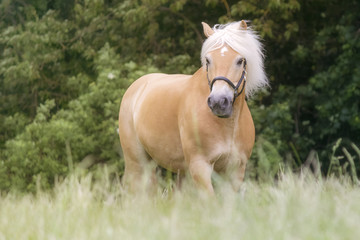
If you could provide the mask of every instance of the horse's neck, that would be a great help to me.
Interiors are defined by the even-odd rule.
[[[190,83],[195,91],[196,92],[200,94],[203,97],[207,98],[210,93],[210,89],[208,83],[206,72],[203,68],[201,68],[197,70],[193,75]]]

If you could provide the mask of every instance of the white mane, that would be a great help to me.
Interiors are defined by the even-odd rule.
[[[217,49],[222,47],[225,44],[229,45],[232,49],[239,53],[242,57],[246,58],[247,64],[247,80],[245,93],[248,98],[260,88],[268,85],[268,81],[264,70],[264,66],[263,62],[264,58],[263,49],[262,45],[259,40],[259,36],[255,32],[248,28],[245,30],[240,30],[240,22],[234,22],[224,25],[215,25],[213,29],[214,33],[206,39],[202,46],[201,57],[202,66],[206,66],[206,62],[205,58],[206,54]]]

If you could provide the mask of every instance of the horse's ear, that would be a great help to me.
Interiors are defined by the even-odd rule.
[[[203,29],[204,33],[206,37],[207,37],[211,36],[214,32],[214,31],[207,23],[203,22],[202,21]]]
[[[246,30],[247,29],[247,25],[245,21],[243,20],[241,20],[240,25],[240,30]]]

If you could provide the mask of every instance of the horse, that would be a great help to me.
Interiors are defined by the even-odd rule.
[[[122,182],[135,192],[144,176],[145,166],[152,161],[156,165],[181,175],[189,174],[199,189],[205,189],[210,195],[214,194],[214,188],[211,180],[213,171],[227,179],[235,191],[239,190],[244,178],[246,165],[251,154],[255,140],[255,129],[253,121],[246,99],[259,89],[268,85],[263,63],[264,59],[263,48],[258,35],[243,20],[223,25],[216,25],[212,28],[206,23],[202,22],[203,30],[206,37],[201,50],[201,60],[202,66],[193,75],[153,73],[141,77],[132,83],[123,95],[119,115],[119,134],[125,162],[125,170]]]

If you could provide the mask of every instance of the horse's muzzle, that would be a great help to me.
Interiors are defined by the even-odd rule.
[[[222,96],[210,95],[207,100],[209,108],[210,108],[214,115],[215,115],[222,118],[227,118],[231,116],[232,112],[232,103],[233,99],[227,96]]]

